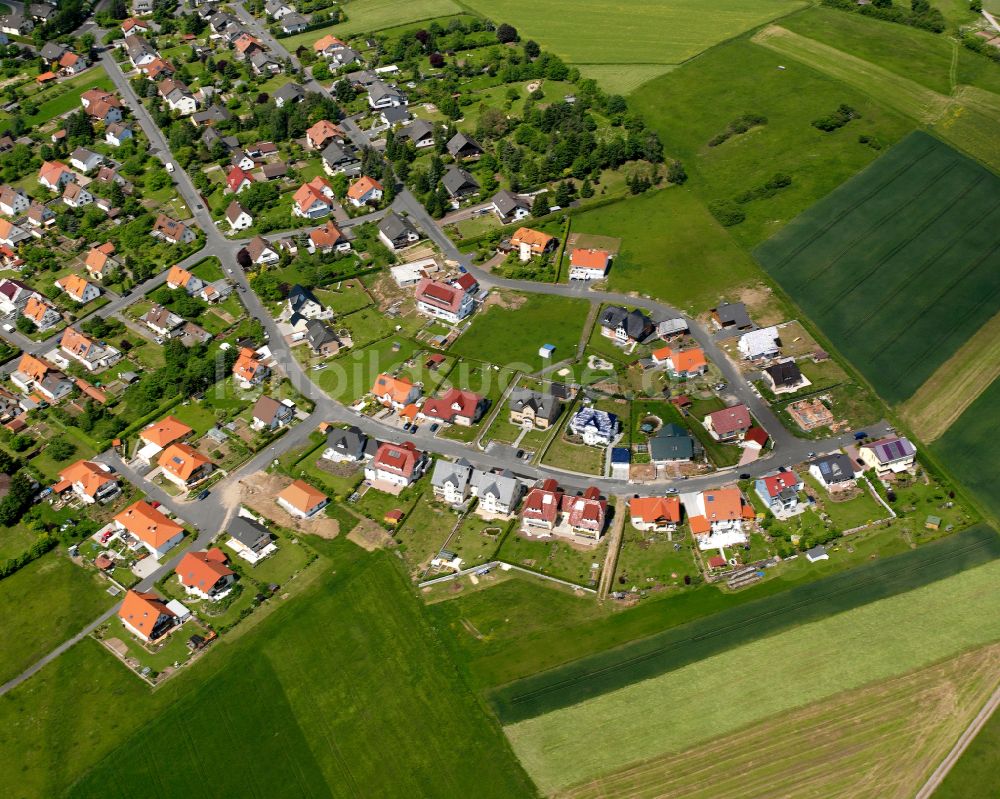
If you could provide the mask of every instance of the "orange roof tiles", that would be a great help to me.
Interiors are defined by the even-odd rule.
[[[153,422],[142,430],[139,435],[142,440],[163,447],[183,438],[193,432],[191,428],[172,416],[168,416],[157,422]]]
[[[341,47],[346,47],[346,45],[343,41],[332,35],[326,35],[315,42],[313,46],[315,52],[322,52],[334,45],[338,45]]]
[[[383,191],[383,185],[369,176],[362,176],[350,186],[346,195],[351,199],[359,200],[373,190]]]
[[[249,382],[253,380],[262,366],[260,362],[260,357],[253,349],[243,347],[233,367],[233,372],[236,377]]]
[[[236,573],[226,565],[226,555],[219,548],[215,547],[206,551],[195,551],[186,553],[176,567],[175,572],[183,585],[196,589],[206,593],[222,578]]]
[[[78,274],[70,274],[56,281],[56,285],[74,299],[78,300],[82,300],[84,293],[89,286],[88,281]]]
[[[93,497],[97,494],[101,487],[110,481],[117,481],[115,475],[104,469],[96,462],[84,460],[80,460],[58,473],[61,479],[60,483],[65,483],[67,487],[78,483],[82,486],[82,491],[86,496]]]
[[[581,267],[581,268],[606,270],[611,255],[605,250],[587,249],[578,248],[573,250],[571,254],[571,266]]]
[[[178,265],[173,265],[167,274],[167,283],[178,286],[186,286],[193,276],[191,272],[182,268]]]
[[[33,296],[28,299],[23,311],[23,315],[40,324],[48,311],[55,309],[50,305],[44,301]]]
[[[395,378],[387,374],[383,373],[378,375],[373,385],[372,393],[381,398],[387,396],[391,402],[399,404],[406,403],[414,386],[410,381],[403,378]]]
[[[278,494],[277,498],[282,500],[303,513],[307,513],[317,505],[328,500],[327,496],[302,480],[295,480]]]
[[[151,636],[157,622],[161,616],[175,616],[174,612],[168,609],[164,600],[155,593],[130,590],[126,595],[118,612],[118,617],[147,638]]]
[[[707,363],[704,352],[701,348],[693,348],[675,352],[671,355],[671,360],[675,371],[682,373],[688,373],[698,371],[707,367]]]
[[[182,443],[173,443],[162,452],[157,462],[164,471],[177,477],[187,483],[197,470],[212,461],[189,445]]]
[[[537,253],[541,253],[555,241],[554,237],[542,232],[521,226],[514,234],[511,238],[511,244],[516,247],[525,244],[530,246],[532,252]]]
[[[156,550],[183,531],[182,527],[145,501],[138,501],[115,516],[114,521],[121,525],[124,529],[141,541]]]
[[[19,363],[16,370],[36,381],[40,381],[52,367],[43,361],[29,354],[24,354]]]
[[[679,497],[674,496],[666,497],[636,497],[631,499],[629,503],[630,513],[633,518],[640,519],[647,523],[661,521],[672,523],[678,523],[681,519],[681,505]]]

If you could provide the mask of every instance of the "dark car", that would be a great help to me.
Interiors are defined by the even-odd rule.
[[[859,431],[854,433],[854,440],[861,440],[867,438],[868,436],[867,432],[863,431]]]
[[[437,432],[439,428],[439,424],[437,423],[433,423],[430,427],[430,431],[431,433],[435,433]]]
[[[210,495],[210,491],[206,489],[202,491],[198,494],[196,499],[200,501],[206,499]]]
[[[408,423],[405,423],[403,427],[403,431],[407,433],[411,431],[412,427],[411,423],[407,422]]]
[[[744,480],[751,479],[751,475],[748,473],[742,473],[738,476],[740,480]]]
[[[521,459],[523,459],[524,455],[525,454],[523,449],[518,449],[516,452],[516,458]]]

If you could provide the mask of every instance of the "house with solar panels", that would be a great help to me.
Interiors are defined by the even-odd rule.
[[[584,443],[590,446],[609,446],[618,434],[619,428],[619,423],[616,415],[591,407],[582,407],[570,418],[569,427],[571,433],[583,438]]]

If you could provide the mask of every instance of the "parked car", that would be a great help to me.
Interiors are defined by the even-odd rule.
[[[858,431],[854,433],[854,440],[861,440],[867,438],[868,436],[867,432],[863,431]]]
[[[202,491],[198,494],[196,498],[198,501],[206,499],[210,495],[210,491],[206,489]]]
[[[158,501],[154,501],[150,503],[152,508],[156,509],[160,507],[161,503]]]
[[[440,426],[438,423],[432,423],[430,427],[430,432],[435,434],[438,430]]]
[[[112,537],[113,531],[111,530],[106,530],[100,537],[100,543],[104,544]]]

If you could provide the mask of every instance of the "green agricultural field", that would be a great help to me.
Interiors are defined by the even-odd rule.
[[[622,245],[609,273],[609,286],[611,290],[647,294],[693,313],[707,310],[723,296],[758,281],[760,275],[752,261],[731,239],[690,190],[671,188],[587,212],[572,218],[572,232],[616,237],[622,239]],[[697,277],[691,272],[694,264],[698,266]]]
[[[712,6],[710,13],[699,0],[640,0],[625,7],[608,0],[552,0],[541,6],[528,0],[466,0],[468,5],[498,23],[507,22],[515,26],[523,39],[531,38],[569,63],[580,66],[585,71],[593,65],[598,68],[589,75],[604,81],[610,91],[627,91],[643,79],[647,79],[691,58],[714,45],[803,6],[796,0],[725,0]]]
[[[956,479],[968,487],[976,498],[994,518],[1000,518],[1000,495],[997,491],[997,482],[1000,477],[1000,457],[994,444],[1000,409],[1000,380],[997,380],[967,409],[931,447],[933,453]]]
[[[362,33],[368,33],[433,18],[459,14],[463,10],[454,0],[410,0],[402,5],[396,0],[353,0],[342,7],[348,19],[339,24],[306,32],[282,39],[281,44],[292,53],[302,45],[309,46],[328,33],[342,38]]]
[[[1000,759],[997,754],[1000,750],[1000,713],[994,712],[990,719],[977,735],[934,793],[935,799],[989,799],[995,795],[996,786],[1000,784]]]
[[[523,764],[544,793],[650,758],[677,751],[783,712],[876,681],[888,679],[1000,637],[1000,593],[991,590],[1000,576],[1000,560],[951,577],[808,624],[694,662],[668,674],[635,683],[609,694],[506,727],[506,732]],[[759,679],[733,680],[733,674],[758,675]],[[600,736],[602,746],[594,747],[592,736]]]
[[[92,640],[85,641],[5,697],[0,706],[0,758],[19,767],[0,774],[0,788],[6,796],[111,797],[205,795],[205,786],[212,784],[211,795],[344,797],[364,795],[528,797],[536,794],[493,721],[487,717],[441,652],[440,644],[412,596],[394,556],[385,553],[367,554],[346,541],[316,541],[327,559],[324,578],[306,593],[281,605],[247,634],[213,646],[196,665],[151,691]],[[157,751],[171,751],[171,768],[157,770],[155,785],[149,782],[150,741]],[[233,741],[252,741],[252,746],[233,746]]]
[[[502,366],[510,366],[528,372],[533,372],[550,363],[538,356],[538,349],[547,343],[557,346],[551,363],[575,358],[589,306],[588,301],[540,295],[525,295],[506,294],[504,303],[492,305],[475,317],[471,327],[451,346],[451,353]]]
[[[873,136],[886,148],[914,129],[914,124],[896,112],[880,106],[865,93],[750,42],[744,37],[717,47],[668,74],[646,84],[630,97],[630,104],[661,137],[668,155],[681,159],[691,177],[689,187],[705,201],[728,200],[766,183],[778,172],[790,175],[793,183],[772,196],[741,205],[747,220],[729,229],[739,243],[752,248],[876,158],[879,152],[857,141],[860,133]],[[859,111],[863,118],[833,133],[820,132],[810,122],[831,112],[844,102]],[[768,122],[717,146],[709,147],[707,143],[744,114],[762,115]]]
[[[780,593],[724,610],[689,623],[664,629],[661,610],[661,632],[623,646],[594,654],[510,684],[494,691],[490,698],[502,722],[506,724],[534,717],[615,691],[748,642],[839,613],[937,581],[1000,556],[1000,537],[990,528],[982,526],[891,558],[881,559]],[[688,600],[702,592],[692,591],[676,597],[675,601]]]
[[[47,554],[0,582],[0,651],[5,652],[0,667],[0,684],[17,675],[65,640],[78,632],[113,604],[114,600],[105,592],[108,585],[93,572],[77,566],[57,550]]]
[[[755,251],[755,256],[833,343],[891,403],[906,399],[1000,308],[1000,178],[925,133],[914,133],[858,176],[850,180]]]

